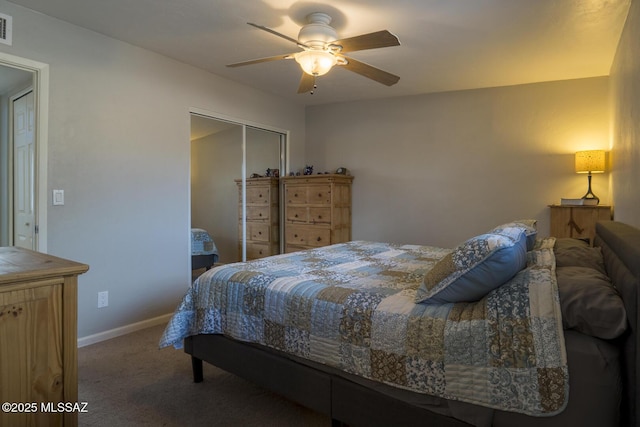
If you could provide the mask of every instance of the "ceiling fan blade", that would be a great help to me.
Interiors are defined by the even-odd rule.
[[[263,26],[249,22],[247,24],[267,32],[294,43],[299,46],[302,47],[307,48],[309,47],[301,43],[297,40],[283,34],[271,29],[264,26]]]
[[[236,67],[255,64],[265,62],[273,61],[278,60],[291,59],[294,57],[293,54],[285,54],[281,55],[262,58],[246,61],[236,63],[228,64],[227,67]]]
[[[362,50],[396,46],[400,45],[399,39],[393,34],[386,30],[379,31],[349,38],[334,41],[329,44],[334,45],[341,46],[341,52],[349,52]]]
[[[303,93],[312,92],[315,88],[315,77],[304,72],[303,71],[302,75],[297,93]]]
[[[349,57],[344,57],[348,62],[342,66],[349,70],[388,86],[391,86],[397,83],[401,78],[397,76],[372,66]]]

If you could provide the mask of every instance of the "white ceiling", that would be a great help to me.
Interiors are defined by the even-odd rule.
[[[270,92],[306,105],[538,82],[608,75],[631,0],[328,0],[323,2],[280,0],[11,0],[14,3],[156,52],[236,81]],[[299,51],[295,44],[245,24],[253,21],[296,39],[307,14],[317,11],[330,14],[339,37],[344,38],[385,29],[399,36],[401,46],[351,53],[352,57],[402,77],[397,85],[388,87],[338,67],[318,80],[318,88],[313,95],[296,93],[301,71],[292,59],[229,69],[225,64]]]

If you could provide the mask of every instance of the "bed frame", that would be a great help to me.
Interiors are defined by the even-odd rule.
[[[621,425],[638,427],[640,422],[636,412],[640,404],[640,359],[640,351],[638,351],[640,340],[638,309],[640,305],[638,288],[640,288],[640,230],[622,223],[611,221],[603,221],[596,224],[596,234],[594,245],[602,248],[607,272],[621,295],[624,302],[629,324],[628,331],[621,341],[622,355],[622,367],[623,395],[621,409]]]
[[[208,270],[213,267],[217,259],[217,255],[213,254],[209,254],[205,255],[192,255],[191,260],[192,258],[192,270],[196,270],[204,268]]]
[[[304,406],[331,417],[333,426],[349,425],[360,426],[421,425],[455,427],[470,425],[459,420],[418,407],[366,387],[324,368],[260,346],[236,341],[221,335],[198,335],[185,338],[184,351],[192,356],[194,382],[203,382],[203,360],[266,388]],[[621,408],[621,426],[640,426],[635,410],[639,405],[640,365],[638,347],[638,317],[640,277],[640,230],[619,222],[603,221],[596,224],[595,246],[601,246],[609,275],[623,298],[631,328],[619,339],[622,350],[622,370],[623,392]]]

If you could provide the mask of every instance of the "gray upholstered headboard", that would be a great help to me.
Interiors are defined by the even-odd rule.
[[[608,274],[623,298],[629,322],[629,329],[622,338],[623,356],[623,376],[622,380],[625,388],[622,402],[621,417],[622,425],[638,426],[640,422],[636,414],[636,410],[640,405],[640,371],[639,346],[640,332],[638,314],[640,293],[637,291],[640,286],[640,230],[623,223],[612,221],[601,221],[596,224],[596,231],[595,246],[601,247],[603,253]]]

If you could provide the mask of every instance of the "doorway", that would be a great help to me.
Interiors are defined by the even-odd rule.
[[[34,96],[32,84],[27,89],[11,97],[9,114],[11,118],[11,124],[9,134],[9,149],[12,153],[12,189],[13,195],[12,199],[13,213],[12,241],[14,246],[35,250],[36,227],[35,222],[35,157],[36,153],[35,140],[35,115]]]
[[[288,166],[286,161],[288,132],[263,126],[227,118],[204,112],[192,112],[191,117],[191,227],[204,229],[209,233],[217,248],[220,262],[225,263],[247,260],[246,201],[246,179],[254,175],[265,176],[277,169],[279,173],[286,173]]]
[[[14,210],[17,204],[24,202],[33,215],[33,219],[20,218],[23,225],[31,229],[26,238],[24,246],[43,252],[47,252],[47,226],[46,222],[47,204],[47,142],[49,65],[0,52],[0,246],[12,246],[21,238],[14,235],[14,225],[19,221]],[[28,114],[17,120],[26,120],[22,124],[29,125],[29,119],[33,136],[33,144],[26,150],[31,152],[25,159],[25,165],[32,165],[25,170],[30,182],[26,182],[16,175],[20,170],[25,171],[14,164],[14,156],[13,133],[15,125],[13,114],[13,101],[20,99],[29,92],[33,98],[31,114],[30,119]],[[27,191],[26,196],[15,191],[15,186],[24,184]],[[25,153],[18,153],[19,157]]]

